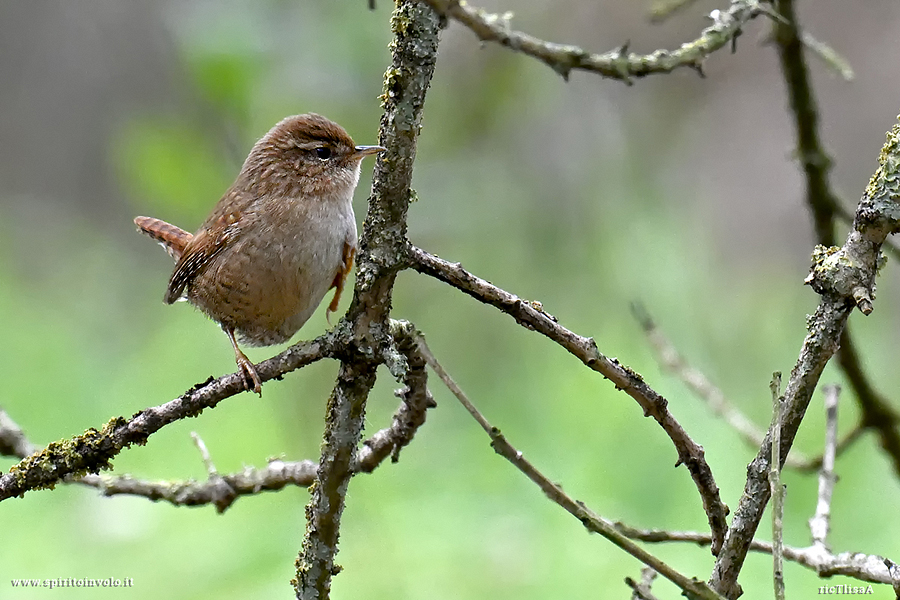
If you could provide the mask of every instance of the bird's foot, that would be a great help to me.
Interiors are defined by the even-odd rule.
[[[253,363],[241,352],[239,355],[236,355],[236,362],[240,369],[243,378],[245,389],[252,391],[262,397],[261,380]]]

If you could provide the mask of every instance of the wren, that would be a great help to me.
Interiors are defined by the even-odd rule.
[[[261,395],[261,381],[255,367],[238,346],[238,341],[249,346],[266,346],[288,341],[307,321],[330,289],[336,289],[325,316],[336,310],[357,249],[357,229],[351,200],[359,179],[362,158],[386,150],[380,146],[356,146],[344,128],[322,116],[311,113],[284,118],[253,146],[235,181],[194,235],[162,220],[144,216],[133,219],[139,230],[161,243],[176,262],[163,300],[168,304],[184,298],[220,324],[230,341],[246,388]]]

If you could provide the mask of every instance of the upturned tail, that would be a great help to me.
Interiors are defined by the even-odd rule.
[[[144,233],[161,244],[172,258],[177,261],[183,253],[185,248],[194,236],[191,233],[164,221],[150,217],[138,216],[133,220],[140,232]]]

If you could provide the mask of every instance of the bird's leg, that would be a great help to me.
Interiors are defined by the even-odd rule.
[[[356,251],[356,248],[349,244],[345,243],[343,251],[343,261],[341,267],[336,275],[331,287],[335,288],[335,294],[326,312],[326,320],[330,323],[330,314],[336,311],[338,307],[340,298],[346,279],[351,271]]]
[[[242,374],[245,388],[256,393],[261,397],[262,396],[261,381],[256,369],[253,364],[239,348],[232,328],[222,326],[234,349],[236,362],[239,367]]]

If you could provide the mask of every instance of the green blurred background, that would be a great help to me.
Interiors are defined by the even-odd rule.
[[[414,180],[419,199],[409,210],[412,241],[543,307],[570,329],[596,338],[600,350],[634,368],[670,400],[673,413],[705,448],[725,501],[735,508],[753,452],[670,375],[661,372],[628,307],[642,301],[677,347],[762,428],[769,422],[769,378],[793,366],[816,295],[802,285],[813,244],[777,60],[762,21],[749,25],[734,56],[723,50],[708,61],[704,80],[689,69],[624,85],[576,72],[567,84],[543,64],[478,40],[455,22],[444,33],[435,79],[428,97]],[[175,397],[196,382],[234,370],[231,348],[217,326],[183,303],[171,308],[160,302],[172,263],[161,249],[133,231],[132,216],[146,213],[194,230],[229,184],[252,143],[284,115],[315,110],[343,124],[359,144],[376,142],[382,74],[389,62],[389,1],[368,12],[364,2],[9,0],[0,3],[0,354],[0,405],[41,445]],[[639,565],[542,497],[538,489],[490,450],[487,438],[444,389],[434,385],[438,406],[399,461],[351,482],[332,594],[339,598],[628,598],[624,576],[638,577]],[[444,285],[410,272],[398,278],[393,315],[416,322],[443,363],[482,410],[538,467],[598,513],[637,527],[706,530],[697,493],[667,438],[632,400],[555,345]],[[64,485],[0,505],[0,598],[287,598],[305,523],[306,490],[293,488],[240,500],[221,517],[211,508],[176,508],[138,498],[102,498],[93,490]],[[832,181],[849,206],[860,196],[900,105],[900,80],[884,73],[900,56],[900,6],[892,0],[851,3],[821,0],[799,4],[807,27],[846,56],[858,74],[849,85],[811,59],[822,110],[824,139],[836,161]],[[242,394],[192,420],[172,425],[115,459],[115,472],[162,479],[204,478],[206,472],[188,434],[199,432],[223,474],[279,456],[292,460],[318,456],[324,407],[337,364],[325,361],[266,385],[264,400]],[[723,3],[703,1],[662,27],[647,25],[647,3],[618,0],[502,1],[485,7],[516,12],[515,25],[541,37],[603,51],[631,40],[634,52],[676,47],[709,23],[702,16]],[[900,485],[870,435],[839,459],[830,542],[835,550],[900,556]],[[900,375],[891,352],[900,331],[900,273],[891,261],[880,278],[876,313],[851,317],[869,376],[896,403]],[[805,547],[815,502],[816,477],[787,473],[786,544]],[[129,590],[15,590],[10,578],[135,578]],[[670,544],[650,548],[683,572],[706,579],[714,562],[707,549]],[[386,426],[398,402],[385,371],[369,401],[367,433]],[[740,578],[749,598],[770,598],[770,558],[753,554]],[[821,451],[824,412],[816,395],[796,447],[810,456]],[[806,598],[827,582],[788,563],[788,593]],[[841,431],[851,429],[857,413],[851,393],[842,396]],[[321,309],[295,339],[315,337],[327,328]],[[355,205],[361,224],[372,164],[367,162]],[[653,588],[660,598],[680,598],[674,587],[662,581]],[[250,351],[260,361],[281,348]],[[822,383],[842,381],[830,367]]]

